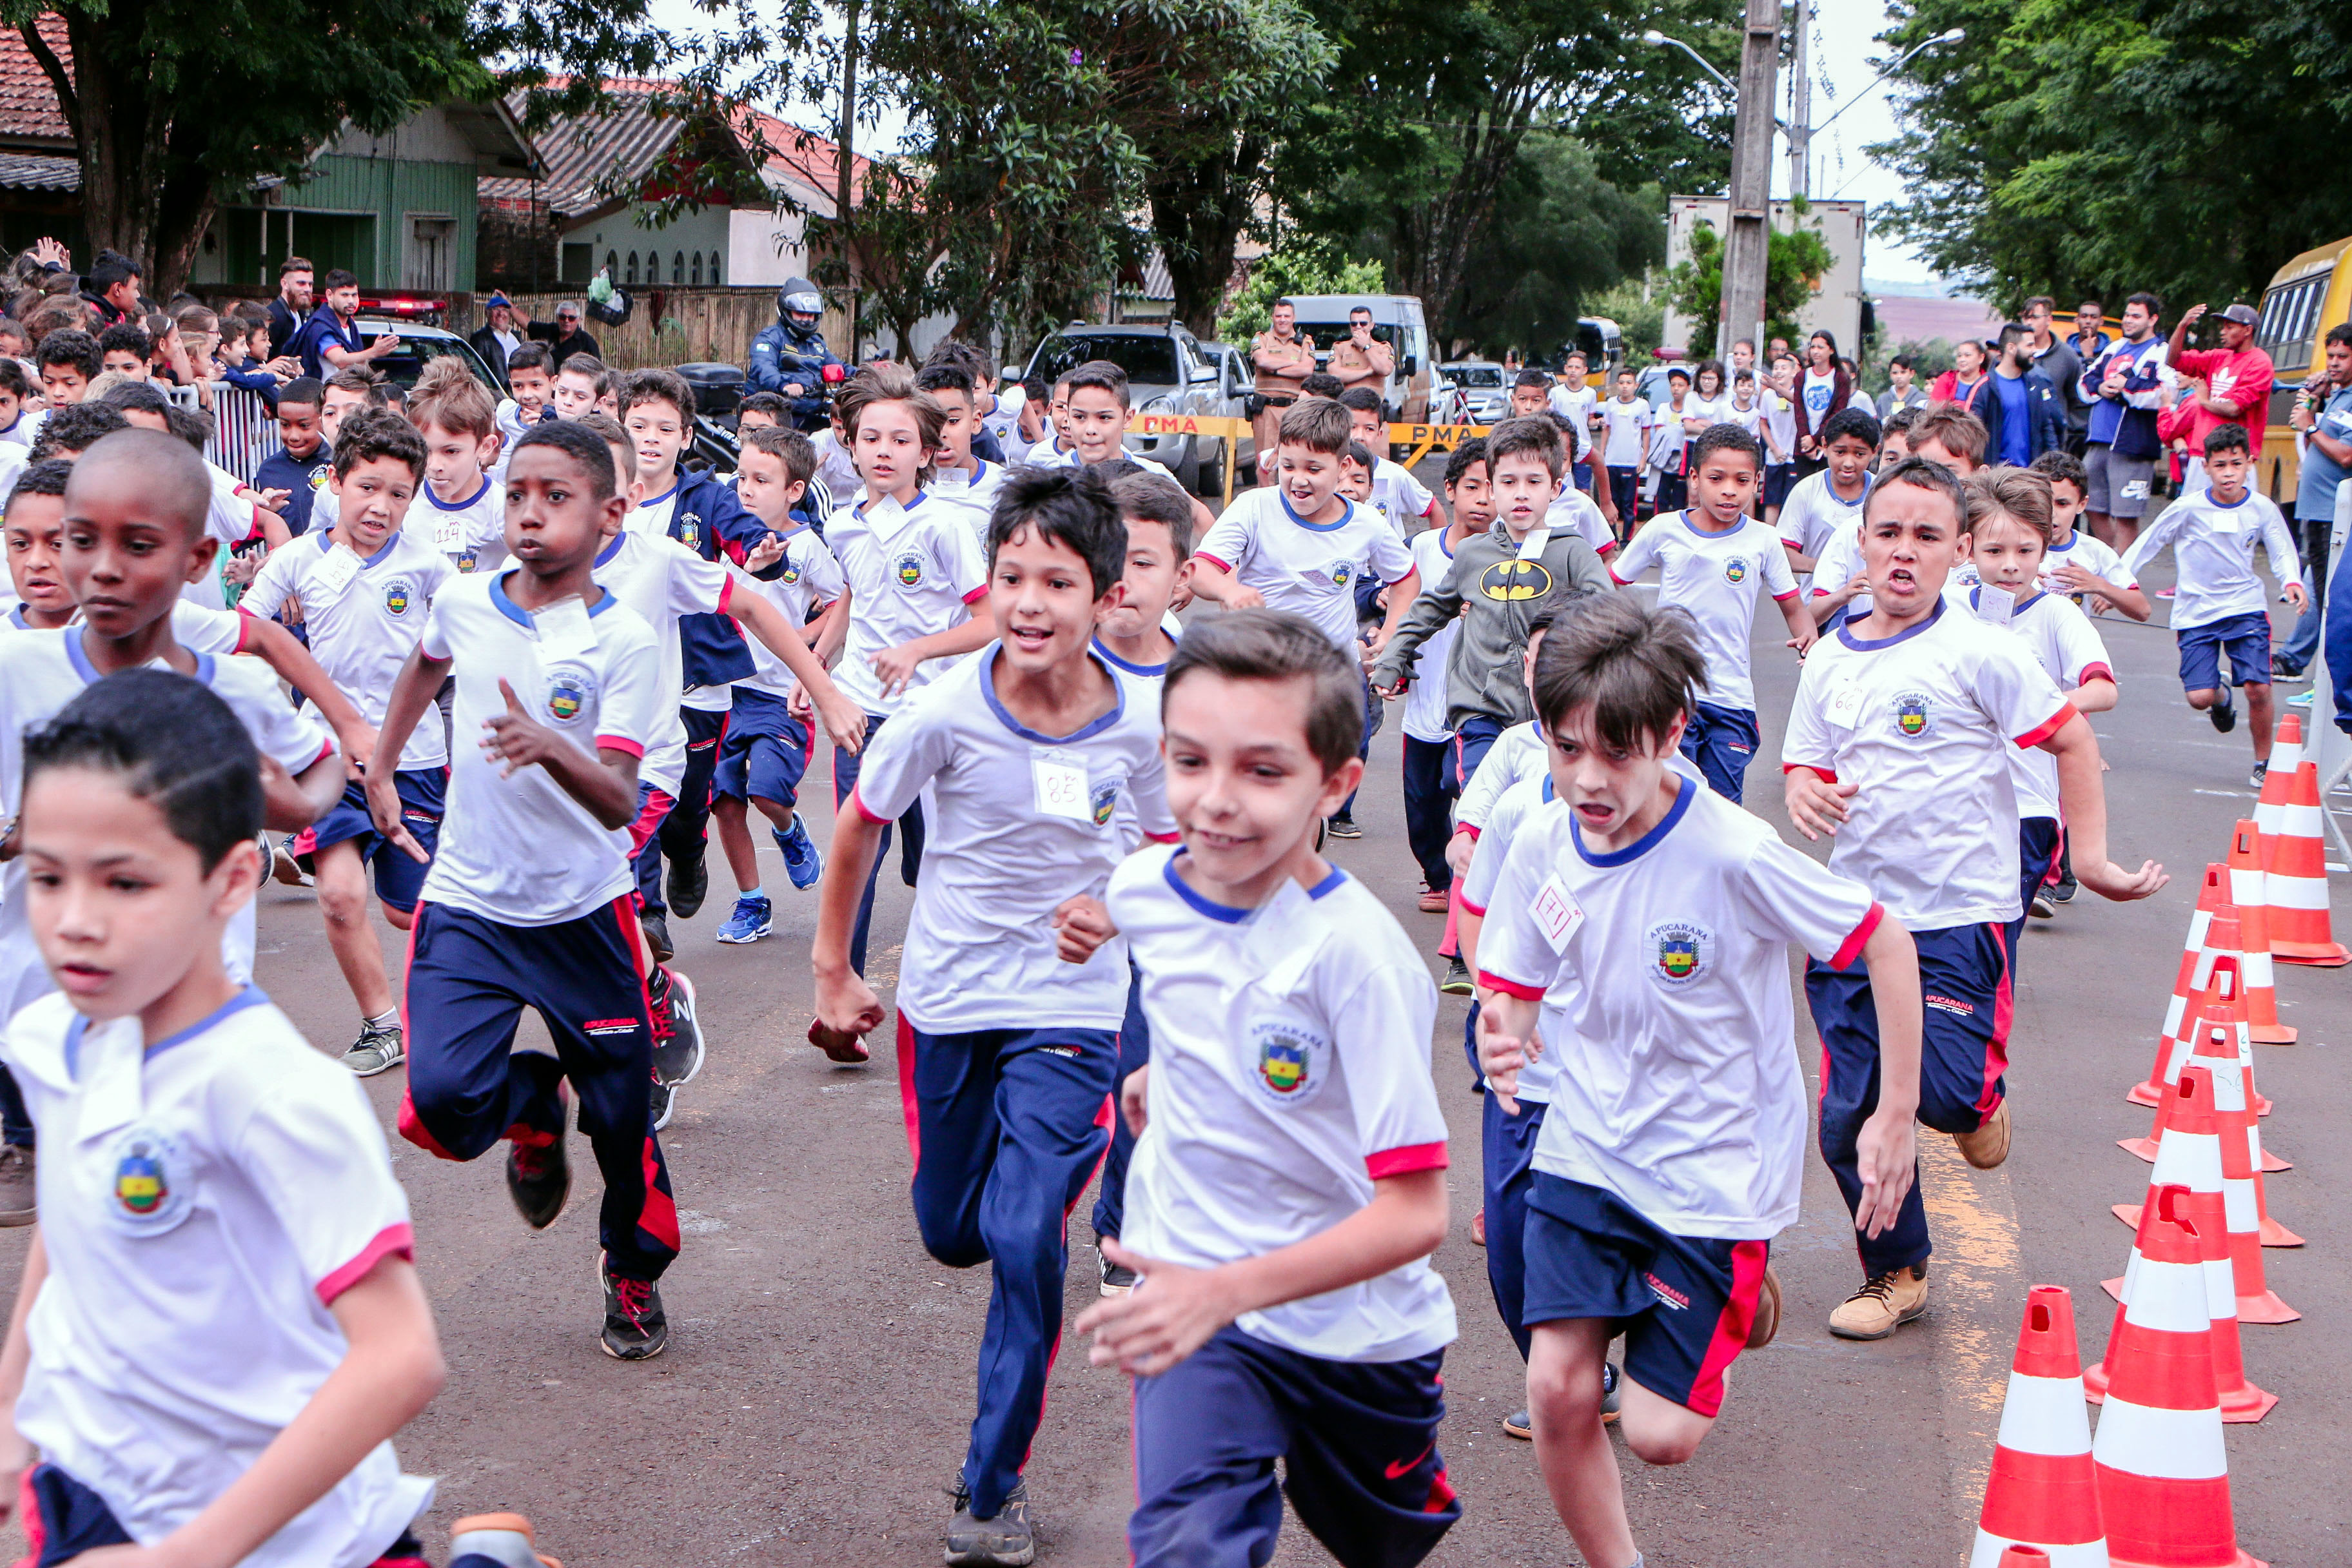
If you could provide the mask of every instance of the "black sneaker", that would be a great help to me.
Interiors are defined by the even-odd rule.
[[[668,1326],[656,1283],[618,1277],[610,1273],[608,1258],[600,1253],[599,1276],[604,1297],[605,1315],[600,1342],[607,1354],[625,1361],[645,1360],[658,1355],[667,1346]]]
[[[2208,710],[2209,718],[2217,732],[2227,733],[2232,731],[2237,725],[2237,717],[2231,693],[2226,687],[2219,689],[2216,701]]]
[[[563,1138],[560,1131],[552,1144],[532,1150],[519,1143],[509,1143],[506,1169],[507,1186],[517,1211],[533,1229],[544,1230],[562,1212],[572,1180]]]
[[[1475,990],[1473,977],[1465,961],[1457,954],[1449,959],[1447,971],[1440,987],[1444,994],[1472,995]]]
[[[2047,920],[2054,917],[2057,907],[2047,889],[2035,890],[2029,907],[2030,912],[2033,917]]]
[[[667,1128],[674,1113],[677,1086],[664,1084],[656,1078],[650,1084],[649,1130],[657,1132]]]
[[[638,917],[643,936],[651,956],[656,963],[667,963],[674,955],[674,949],[664,915],[650,911],[641,911]]]
[[[2262,789],[2265,782],[2269,765],[2266,761],[2258,760],[2253,763],[2250,774],[2250,786],[2258,791]]]
[[[1098,1251],[1100,1272],[1099,1295],[1108,1298],[1128,1294],[1139,1282],[1140,1278],[1133,1269],[1112,1261]]]
[[[690,919],[698,911],[707,896],[709,878],[705,855],[698,853],[689,858],[671,860],[667,875],[667,894],[668,906],[683,919]]]
[[[1616,1424],[1620,1412],[1620,1394],[1621,1374],[1618,1366],[1604,1361],[1604,1393],[1601,1409],[1603,1426]]]
[[[665,967],[657,967],[647,981],[648,1000],[653,1016],[653,1064],[656,1081],[671,1088],[682,1087],[698,1074],[704,1058],[704,1046],[697,1017],[695,988],[689,977]]]
[[[1350,840],[1361,838],[1361,829],[1349,816],[1339,816],[1328,819],[1329,836],[1334,838]]]
[[[2078,882],[2070,876],[2046,889],[2052,902],[2060,905],[2069,903],[2075,898],[2078,889]]]
[[[1016,1483],[997,1515],[986,1520],[976,1519],[970,1510],[969,1497],[959,1478],[951,1492],[958,1509],[947,1531],[944,1562],[951,1568],[1024,1568],[1034,1562],[1035,1552],[1034,1530],[1027,1517],[1025,1481]]]

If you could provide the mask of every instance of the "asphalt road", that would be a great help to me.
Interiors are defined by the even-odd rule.
[[[571,1568],[712,1568],[724,1563],[934,1564],[949,1510],[941,1487],[962,1453],[987,1276],[935,1266],[920,1249],[906,1193],[909,1166],[890,1056],[866,1068],[835,1068],[805,1044],[814,895],[779,898],[774,938],[745,949],[711,941],[730,905],[723,859],[714,852],[709,904],[672,929],[699,993],[710,1055],[666,1136],[687,1248],[664,1285],[675,1337],[662,1359],[625,1366],[599,1352],[593,1168],[562,1219],[534,1235],[510,1211],[495,1157],[456,1167],[392,1139],[452,1372],[446,1393],[398,1441],[405,1468],[441,1478],[423,1534],[436,1556],[459,1514],[517,1508]],[[2182,705],[2166,631],[2103,621],[2125,699],[2100,719],[2116,859],[2160,858],[2176,879],[2145,904],[2109,906],[2086,894],[2025,941],[2011,1051],[2016,1142],[2003,1169],[1972,1173],[1941,1137],[1923,1133],[1923,1174],[1938,1244],[1929,1315],[1878,1345],[1833,1341],[1822,1319],[1859,1278],[1845,1215],[1824,1169],[1809,1162],[1803,1220],[1775,1245],[1787,1310],[1778,1342],[1738,1363],[1725,1415],[1694,1462],[1670,1472],[1623,1460],[1635,1531],[1653,1564],[1958,1563],[1965,1560],[2026,1287],[2045,1280],[2073,1289],[2086,1359],[2104,1347],[2113,1310],[2097,1282],[2120,1271],[2130,1239],[2107,1205],[2140,1198],[2148,1167],[2113,1146],[2149,1121],[2121,1096],[2147,1065],[2202,866],[2252,805],[2244,733],[2222,738]],[[2262,1087],[2277,1103],[2264,1139],[2296,1163],[2269,1185],[2271,1209],[2311,1245],[2264,1255],[2273,1285],[2305,1319],[2243,1333],[2248,1373],[2284,1401],[2260,1426],[2228,1429],[2241,1543],[2279,1565],[2352,1562],[2340,1467],[2352,1440],[2352,1152],[2345,1058],[2352,1044],[2352,973],[2281,967],[2278,999],[2301,1044],[2257,1049]],[[1478,1201],[1477,1109],[1458,1045],[1464,1002],[1445,999],[1432,1058],[1454,1134],[1453,1231],[1437,1256],[1460,1308],[1442,1445],[1466,1510],[1433,1564],[1574,1563],[1526,1446],[1505,1437],[1498,1422],[1521,1401],[1521,1367],[1495,1311],[1468,1227]],[[1044,1564],[1124,1563],[1123,1518],[1132,1500],[1125,1385],[1065,1345],[1028,1475]],[[308,895],[273,887],[262,894],[260,982],[322,1049],[340,1053],[357,1026]],[[1393,708],[1357,811],[1367,835],[1330,850],[1433,952],[1443,920],[1413,911],[1418,878],[1404,850]],[[1756,663],[1765,734],[1748,804],[1780,826],[1777,740],[1797,671],[1770,616],[1759,621]],[[894,966],[909,895],[888,878],[876,922],[878,976]],[[1094,1256],[1078,1246],[1069,1272],[1072,1315],[1095,1297]],[[390,1135],[403,1081],[396,1071],[367,1085]],[[29,1232],[0,1232],[0,1277],[14,1281]],[[1276,1562],[1328,1561],[1294,1521]],[[1810,1078],[1819,1053],[1801,1010],[1796,1048]],[[770,888],[787,886],[772,847],[762,853]],[[2339,936],[2352,910],[2337,878]]]

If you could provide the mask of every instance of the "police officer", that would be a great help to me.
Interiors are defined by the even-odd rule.
[[[1254,440],[1259,484],[1272,483],[1276,470],[1276,439],[1282,412],[1297,401],[1305,377],[1317,370],[1313,342],[1297,331],[1294,302],[1286,299],[1276,300],[1270,310],[1271,328],[1253,340],[1251,356],[1258,406],[1254,416]]]
[[[828,424],[823,374],[824,366],[844,364],[830,351],[817,325],[824,301],[813,283],[794,277],[778,292],[778,323],[761,331],[753,341],[746,379],[751,391],[778,394],[789,402],[795,427],[804,432],[825,428]]]

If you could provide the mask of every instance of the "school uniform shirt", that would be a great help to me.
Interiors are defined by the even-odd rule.
[[[1542,776],[1517,780],[1496,800],[1477,839],[1469,868],[1458,882],[1461,910],[1483,921],[1490,906],[1518,829],[1529,816],[1552,805],[1557,798],[1548,770]],[[1552,1098],[1552,1081],[1559,1074],[1559,1054],[1547,1050],[1520,1068],[1515,1097],[1518,1100],[1548,1105]]]
[[[1429,515],[1433,497],[1405,467],[1385,458],[1378,458],[1371,483],[1371,502],[1385,513],[1392,529],[1401,540],[1407,539],[1415,525]]]
[[[764,582],[730,564],[725,568],[732,578],[736,594],[753,591],[772,604],[793,627],[803,627],[813,614],[840,598],[845,581],[838,562],[814,530],[802,523],[782,536],[786,546],[781,574]],[[747,637],[755,668],[753,676],[735,685],[786,698],[800,684],[781,658],[757,638]]]
[[[987,395],[992,407],[976,412],[980,428],[996,440],[1001,450],[1010,455],[1020,444],[1017,430],[1021,411],[1025,400],[1025,394],[1015,384],[995,394]]]
[[[1750,675],[1750,647],[1759,592],[1769,591],[1775,601],[1789,601],[1798,594],[1793,574],[1778,532],[1744,513],[1730,529],[1716,533],[1698,529],[1686,510],[1642,529],[1611,565],[1612,578],[1622,586],[1654,565],[1660,570],[1658,604],[1685,609],[1696,621],[1706,675],[1700,700],[1719,708],[1753,711],[1756,698]]]
[[[1859,534],[1860,516],[1858,509],[1854,517],[1837,523],[1815,557],[1815,567],[1811,576],[1812,595],[1819,598],[1837,591],[1864,572]],[[1866,588],[1846,603],[1846,618],[1858,619],[1873,612],[1873,599]]]
[[[2037,589],[2011,607],[2004,627],[2021,640],[2062,692],[2075,689],[2091,679],[2116,679],[2106,649],[2087,615],[2068,597]],[[2061,817],[2055,756],[2038,748],[2011,750],[2011,761],[2021,818]],[[2000,626],[1995,605],[1981,583],[1962,587],[1948,586],[1946,597],[1969,613]]]
[[[1617,541],[1597,502],[1587,493],[1574,487],[1572,476],[1564,478],[1563,486],[1547,510],[1544,527],[1554,531],[1575,531],[1580,534],[1599,556],[1618,549]]]
[[[443,502],[428,483],[418,488],[415,509],[409,513],[409,521],[424,524],[429,531],[425,542],[442,554],[457,573],[501,572],[509,560],[505,531],[505,499],[503,482],[486,474],[473,494],[457,501]]]
[[[912,693],[938,679],[955,660],[926,660],[916,668],[904,689],[887,697],[869,660],[880,652],[948,629],[970,618],[969,608],[989,591],[986,561],[961,516],[933,503],[925,491],[905,506],[887,495],[835,513],[828,522],[827,541],[842,568],[851,598],[851,616],[841,660],[832,673],[836,685],[868,715],[887,718]]]
[[[1592,445],[1589,418],[1596,401],[1596,393],[1588,385],[1564,386],[1556,384],[1547,394],[1548,410],[1570,420],[1572,426],[1572,464],[1589,461]]]
[[[300,535],[308,530],[316,494],[331,482],[332,460],[331,449],[323,441],[307,459],[294,458],[282,447],[262,460],[256,469],[252,488],[256,490],[278,489],[287,491],[288,499],[280,515],[291,532]]]
[[[1831,537],[1843,526],[1857,532],[1864,503],[1875,477],[1865,472],[1861,494],[1850,501],[1832,486],[1829,470],[1825,468],[1797,481],[1790,489],[1777,520],[1778,531],[1788,546],[1818,562]]]
[[[624,527],[626,531],[668,538],[677,497],[682,484],[682,475],[663,493],[641,500],[625,518]]]
[[[53,718],[101,675],[82,649],[83,627],[75,626],[55,630],[24,629],[0,639],[0,821],[14,821],[23,810],[23,739],[26,731]],[[227,703],[262,752],[296,776],[335,750],[333,740],[311,710],[293,709],[280,691],[275,675],[257,659],[219,656],[194,646],[194,677]],[[0,864],[0,1016],[6,1016],[53,988],[26,920],[25,861],[19,857]],[[224,931],[222,956],[233,980],[248,980],[256,944],[254,904],[249,900]],[[184,623],[208,636],[211,648],[242,627],[235,612],[199,606],[174,606],[174,637]]]
[[[1536,721],[1528,721],[1506,729],[1497,735],[1460,794],[1455,809],[1455,825],[1478,835],[1505,792],[1520,781],[1547,774],[1549,764],[1548,747]]]
[[[1430,1069],[1436,990],[1393,916],[1360,883],[1336,868],[1312,890],[1289,879],[1256,910],[1218,906],[1184,884],[1175,868],[1181,848],[1137,853],[1114,873],[1105,904],[1135,952],[1152,1043],[1148,1122],[1129,1163],[1123,1242],[1142,1255],[1205,1268],[1273,1252],[1324,1232],[1373,1201],[1376,1181],[1447,1165],[1446,1131]],[[1305,1356],[1380,1363],[1429,1354],[1456,1337],[1454,1310],[1444,1279],[1422,1258],[1355,1285],[1240,1316],[1235,1326],[1254,1338]]]
[[[1683,474],[1685,447],[1690,437],[1686,436],[1681,422],[1686,414],[1694,414],[1705,406],[1704,402],[1693,395],[1686,395],[1683,409],[1674,408],[1670,398],[1656,405],[1654,409],[1647,460],[1650,466],[1667,475]]]
[[[1939,601],[1926,619],[1890,638],[1862,640],[1851,620],[1814,644],[1804,662],[1782,745],[1784,769],[1801,764],[1859,789],[1844,802],[1850,816],[1832,840],[1830,868],[1869,888],[1906,928],[1916,931],[2017,920],[2021,914],[2017,834],[2020,814],[2007,751],[2040,745],[2076,712],[2021,641]]]
[[[1654,415],[1647,403],[1637,397],[1630,402],[1613,398],[1601,405],[1603,434],[1602,462],[1608,468],[1639,468],[1644,459],[1649,431],[1654,422]]]
[[[829,428],[815,433],[811,438],[817,458],[816,477],[824,483],[837,507],[846,507],[860,491],[862,486],[850,455]]]
[[[289,502],[288,521],[290,531],[323,534],[333,530],[339,520],[339,505],[335,491],[331,484],[317,489],[311,494],[306,528],[295,529],[291,514],[299,500]]]
[[[1127,848],[1115,820],[1124,798],[1145,836],[1166,841],[1176,833],[1165,797],[1158,712],[1144,712],[1129,688],[1097,658],[1115,691],[1112,709],[1068,737],[1050,737],[1022,726],[998,698],[993,673],[1003,645],[992,643],[901,703],[863,756],[852,799],[868,822],[891,822],[925,798],[924,867],[907,931],[896,1001],[900,1013],[917,1030],[935,1034],[1056,1026],[1116,1030],[1123,1020],[1129,977],[1125,940],[1114,937],[1084,965],[1061,962],[1048,921],[1055,907],[1078,893],[1098,897]]]
[[[2125,565],[2122,554],[2079,526],[2072,531],[2067,544],[2051,546],[2044,555],[2040,573],[2043,585],[2048,586],[2050,574],[2061,566],[2073,565],[2106,580],[2120,589],[2138,586],[2137,576]]]
[[[1426,743],[1444,742],[1453,736],[1447,722],[1446,680],[1442,679],[1416,680],[1407,688],[1402,721],[1405,734]],[[1452,563],[1454,551],[1446,544],[1447,527],[1434,526],[1413,536],[1407,546],[1421,583],[1433,584],[1443,581]],[[1418,654],[1434,672],[1446,670],[1457,628],[1449,623],[1423,642]]]
[[[1767,467],[1782,467],[1792,463],[1796,455],[1796,419],[1794,401],[1774,391],[1770,395],[1766,422],[1769,436],[1766,454]],[[1773,455],[1776,445],[1779,456]]]
[[[29,449],[40,422],[39,416],[41,411],[25,410],[20,407],[18,415],[5,427],[0,429],[0,443],[17,446]]]
[[[727,566],[707,560],[671,537],[624,531],[606,542],[596,557],[592,571],[593,579],[654,630],[657,641],[656,678],[669,699],[661,722],[643,752],[639,781],[675,796],[681,785],[687,763],[688,737],[677,695],[683,689],[684,649],[677,629],[682,619],[690,615],[728,614],[737,581]]]
[[[1734,399],[1727,399],[1717,405],[1717,422],[1732,424],[1757,439],[1760,447],[1762,443],[1762,433],[1769,416],[1769,409],[1760,402],[1751,402],[1748,407],[1742,409]]]
[[[1268,608],[1297,614],[1312,623],[1352,658],[1357,651],[1357,616],[1352,584],[1368,571],[1385,583],[1398,582],[1412,570],[1412,559],[1391,529],[1373,510],[1349,500],[1340,517],[1328,523],[1310,522],[1295,511],[1281,487],[1273,485],[1238,494],[1196,547],[1195,553],[1259,593]]]
[[[536,416],[528,415],[514,398],[500,398],[495,412],[496,426],[502,437],[502,450],[510,451],[517,440],[534,425],[544,422],[552,416],[552,405],[543,405]]]
[[[1002,464],[992,464],[975,458],[972,472],[939,468],[923,492],[930,503],[962,520],[970,529],[983,563],[988,557],[988,537],[995,501],[1008,471]]]
[[[1724,1239],[1767,1238],[1797,1220],[1811,1108],[1795,1053],[1788,946],[1794,944],[1837,969],[1854,963],[1883,914],[1868,889],[1784,844],[1769,826],[1678,771],[1678,791],[1664,819],[1633,844],[1608,853],[1590,848],[1572,813],[1557,807],[1532,815],[1517,833],[1477,939],[1482,984],[1541,1005],[1538,1027],[1546,1052],[1559,1058],[1533,1162],[1537,1171],[1606,1190],[1671,1235]],[[2011,900],[2016,900],[2013,826]]]
[[[42,1137],[37,1185],[50,1270],[27,1319],[28,1363],[16,1427],[50,1462],[98,1494],[131,1538],[151,1545],[184,1525],[241,1478],[341,1363],[350,1347],[329,1308],[387,1256],[414,1256],[409,1212],[376,1117],[355,1080],[312,1047],[260,991],[248,986],[215,1014],[148,1047],[137,1017],[92,1024],[52,994],[15,1016],[0,1049]],[[432,1479],[404,1475],[387,1440],[243,1562],[249,1568],[362,1568],[384,1552],[433,1498]]]
[[[422,634],[430,601],[457,572],[440,550],[404,531],[396,531],[374,554],[362,558],[328,535],[307,536],[275,552],[263,565],[240,604],[252,615],[273,617],[290,597],[300,599],[310,652],[370,726],[382,726],[397,677]],[[397,766],[401,771],[445,767],[449,757],[446,733],[438,722],[419,722],[404,747]]]
[[[2136,574],[2168,543],[2174,547],[2177,578],[2170,624],[2176,631],[2243,614],[2267,614],[2268,592],[2253,566],[2253,548],[2258,540],[2268,552],[2273,572],[2284,580],[2294,580],[2300,572],[2299,556],[2283,514],[2270,499],[2250,489],[2233,506],[2217,501],[2207,486],[2174,500],[2154,521],[2146,524],[2122,559],[2125,569]]]
[[[1075,446],[1066,450],[1053,449],[1049,442],[1047,450],[1032,449],[1029,459],[1031,463],[1047,467],[1077,468],[1087,467]],[[1134,463],[1147,472],[1180,484],[1171,471],[1153,459],[1125,449],[1122,446],[1108,461],[1122,459]]]
[[[1167,664],[1144,665],[1129,662],[1104,645],[1098,637],[1090,644],[1094,652],[1129,689],[1125,700],[1133,712],[1149,721],[1156,736],[1163,733],[1162,702]],[[1145,837],[1130,796],[1121,796],[1113,816],[1124,849],[1130,853]],[[1182,627],[1171,613],[1163,618],[1161,628],[1173,641],[1181,637]]]
[[[663,687],[659,643],[654,629],[608,589],[586,616],[592,647],[562,632],[562,606],[527,613],[506,595],[501,574],[475,574],[454,578],[432,601],[421,643],[427,658],[452,660],[456,681],[451,730],[460,737],[480,736],[485,721],[508,710],[499,682],[505,679],[528,713],[591,755],[606,746],[644,757],[676,716],[676,685]],[[633,889],[628,831],[604,828],[540,765],[520,768],[509,777],[476,744],[459,744],[453,755],[441,836],[420,896],[504,925],[543,927],[598,910]]]
[[[211,489],[206,519],[206,532],[221,545],[213,572],[198,580],[183,584],[180,592],[183,600],[216,610],[226,606],[218,568],[231,547],[250,539],[259,529],[257,505],[235,474],[206,462]]]
[[[1073,456],[1076,449],[1061,446],[1058,435],[1052,433],[1049,426],[1048,433],[1041,439],[1029,447],[1022,461],[1029,466],[1066,466],[1066,460]]]

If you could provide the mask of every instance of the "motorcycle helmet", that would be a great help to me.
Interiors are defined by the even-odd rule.
[[[779,290],[776,302],[780,322],[803,330],[812,329],[824,310],[824,299],[814,286],[805,279],[793,278]],[[794,320],[803,316],[807,320]]]

